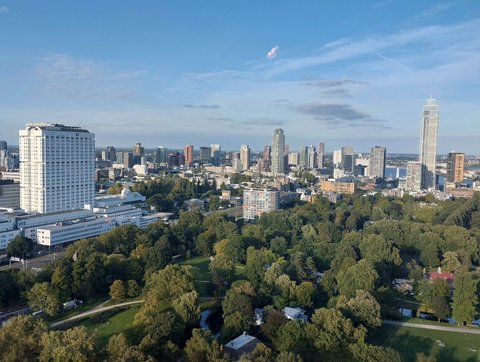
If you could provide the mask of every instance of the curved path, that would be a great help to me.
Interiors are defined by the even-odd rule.
[[[104,306],[106,302],[96,306],[89,310],[60,321],[55,322],[50,324],[51,329],[52,328],[68,322],[83,318],[88,316],[106,311],[117,308],[130,305],[143,303],[145,301],[143,300],[134,301],[126,302],[108,306]]]
[[[461,327],[448,326],[436,325],[422,324],[406,322],[397,321],[389,320],[384,320],[382,324],[391,325],[415,328],[441,331],[454,332],[468,334],[480,334],[480,329]]]

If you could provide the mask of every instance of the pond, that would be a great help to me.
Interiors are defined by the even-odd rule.
[[[199,324],[202,329],[206,329],[211,331],[215,338],[218,339],[223,323],[223,318],[222,316],[223,312],[222,308],[215,308],[211,309],[208,309],[202,312]]]

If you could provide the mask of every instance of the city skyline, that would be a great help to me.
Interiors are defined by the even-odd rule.
[[[156,3],[148,1],[136,7],[106,1],[101,4],[83,3],[77,5],[3,1],[0,16],[0,40],[3,44],[0,56],[0,108],[1,138],[15,145],[17,130],[29,121],[76,124],[98,134],[97,146],[108,146],[114,138],[118,146],[125,147],[140,141],[148,148],[164,145],[169,148],[181,148],[184,144],[207,145],[220,142],[226,149],[236,149],[247,141],[252,149],[261,149],[271,135],[271,129],[281,127],[289,137],[288,143],[293,151],[301,146],[326,141],[329,151],[351,143],[356,149],[366,151],[373,145],[382,143],[391,153],[415,153],[417,148],[419,111],[424,99],[432,94],[442,106],[442,120],[437,151],[444,154],[454,150],[473,154],[478,153],[476,143],[480,133],[477,87],[480,74],[471,70],[480,68],[480,44],[476,35],[480,24],[480,3],[466,0],[447,3],[433,1],[413,2],[406,6],[399,0],[352,3],[348,6],[307,2],[304,6],[283,2],[274,5],[212,2],[199,7],[195,2]],[[82,15],[96,13],[96,17]]]

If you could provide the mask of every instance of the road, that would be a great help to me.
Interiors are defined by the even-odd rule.
[[[389,320],[384,320],[382,324],[391,325],[415,328],[441,331],[454,332],[468,334],[480,334],[480,329],[460,327],[449,326],[435,325],[423,324],[404,322]]]
[[[105,306],[106,302],[102,303],[87,311],[83,312],[79,314],[63,320],[52,323],[50,325],[51,328],[56,327],[62,324],[89,316],[95,314],[121,307],[126,306],[143,303],[145,300],[141,300],[137,301],[134,301],[116,304],[115,305]]]
[[[33,258],[27,260],[27,269],[36,268],[42,268],[42,269],[53,261],[59,259],[64,258],[66,253],[66,249],[61,249],[61,250]],[[20,262],[12,262],[11,266],[13,270],[14,269],[23,269],[23,264]],[[9,270],[11,265],[7,264],[0,267],[0,271]]]

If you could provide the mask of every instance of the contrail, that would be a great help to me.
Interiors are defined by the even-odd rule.
[[[415,71],[411,68],[401,63],[394,59],[383,55],[379,53],[376,53],[374,54],[381,58],[392,63],[397,65],[411,72],[413,72]]]

